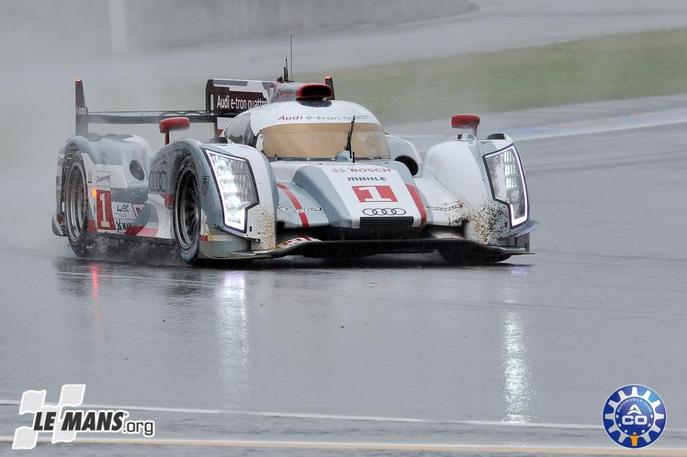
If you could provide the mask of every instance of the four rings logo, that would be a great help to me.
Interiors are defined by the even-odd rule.
[[[406,214],[406,210],[402,208],[364,208],[362,212],[367,216],[401,216]]]
[[[46,390],[28,390],[23,393],[19,408],[19,414],[33,414],[32,426],[17,426],[14,435],[12,449],[33,449],[36,445],[40,433],[51,433],[51,443],[75,441],[77,433],[84,432],[139,434],[147,438],[153,437],[155,433],[155,422],[151,420],[128,420],[129,412],[122,409],[70,409],[82,406],[86,386],[82,384],[66,384],[62,386],[58,404],[45,404]]]

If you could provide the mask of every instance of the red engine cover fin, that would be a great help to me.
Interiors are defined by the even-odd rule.
[[[310,83],[299,86],[296,90],[296,100],[302,100],[323,99],[328,98],[332,96],[332,89],[329,85],[321,83]]]

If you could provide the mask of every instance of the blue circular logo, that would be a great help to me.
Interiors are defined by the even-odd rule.
[[[611,394],[605,404],[603,411],[603,420],[604,428],[611,439],[619,445],[629,448],[641,448],[649,445],[656,441],[664,431],[667,419],[666,409],[662,399],[656,392],[645,386],[632,384],[621,387]]]

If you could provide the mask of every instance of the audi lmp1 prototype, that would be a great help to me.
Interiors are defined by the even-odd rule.
[[[478,117],[474,115],[453,115],[452,127],[468,130],[452,141],[441,142],[421,152],[411,142],[385,132],[374,113],[355,103],[335,99],[331,76],[322,83],[294,83],[286,77],[273,81],[208,79],[206,86],[205,110],[176,112],[88,112],[81,80],[76,80],[76,132],[58,153],[56,211],[52,223],[54,234],[67,237],[72,250],[82,258],[100,251],[101,240],[141,240],[170,244],[183,260],[194,265],[209,259],[235,260],[273,258],[291,255],[314,257],[351,257],[387,253],[419,253],[437,250],[446,261],[459,264],[496,262],[530,251],[530,233],[537,225],[532,221],[523,166],[517,148],[506,134],[493,134],[484,139],[477,138]],[[154,154],[146,140],[136,135],[90,133],[90,124],[145,124],[158,123],[166,144]],[[192,122],[213,124],[213,138],[207,141],[185,138],[170,141],[170,131],[188,128]]]

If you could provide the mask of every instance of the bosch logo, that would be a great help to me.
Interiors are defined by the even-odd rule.
[[[382,167],[355,167],[347,168],[339,167],[335,167],[330,169],[332,173],[388,173],[392,171],[392,168]]]
[[[619,445],[629,448],[642,448],[656,441],[662,435],[667,419],[665,405],[659,395],[647,387],[640,385],[628,385],[620,388],[611,394],[604,407],[603,414],[603,420],[604,428],[611,439]]]
[[[406,214],[406,210],[402,208],[366,208],[362,211],[365,216],[402,216]]]

